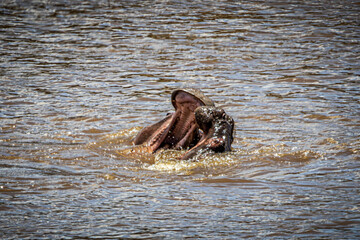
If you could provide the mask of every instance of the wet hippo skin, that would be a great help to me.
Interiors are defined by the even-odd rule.
[[[180,158],[184,160],[192,158],[199,152],[207,150],[212,150],[215,152],[231,151],[231,144],[233,140],[233,136],[234,122],[232,118],[226,114],[224,110],[220,108],[216,108],[213,102],[199,90],[195,89],[180,89],[174,91],[171,96],[171,102],[175,109],[174,113],[170,114],[160,121],[144,128],[138,133],[134,140],[135,145],[143,144],[147,146],[149,152],[153,153],[160,149],[182,149],[191,148]]]
[[[187,159],[191,158],[200,152],[204,151],[209,149],[215,152],[220,152],[231,151],[231,145],[233,141],[234,127],[234,120],[230,116],[226,114],[224,110],[220,108],[211,107],[207,106],[203,106],[196,109],[195,114],[196,121],[199,127],[203,132],[202,138],[196,145],[183,155],[181,159]]]

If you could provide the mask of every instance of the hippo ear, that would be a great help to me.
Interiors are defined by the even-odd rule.
[[[171,118],[173,114],[168,114],[164,119],[154,124],[143,128],[137,135],[134,140],[134,144],[137,145],[138,145],[142,144],[146,142],[151,138],[155,131],[156,131],[167,121]]]

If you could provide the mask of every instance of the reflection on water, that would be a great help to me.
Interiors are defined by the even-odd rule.
[[[256,238],[355,239],[360,237],[359,190],[360,149],[359,30],[359,4],[355,1],[274,1],[108,1],[25,1],[5,0],[0,3],[0,82],[0,237],[5,239],[26,238],[211,238],[220,239]],[[170,95],[174,88],[198,87],[234,118],[236,125],[236,138],[230,153],[200,156],[192,161],[178,161],[181,151],[165,151],[150,155],[140,147],[132,147],[131,140],[142,127],[161,119],[172,110]]]

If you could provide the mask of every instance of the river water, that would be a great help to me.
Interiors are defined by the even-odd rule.
[[[0,11],[0,228],[0,239],[145,239],[243,239],[360,239],[360,63],[359,52],[360,30],[359,1],[181,1],[133,1],[1,0]],[[205,156],[192,161],[176,161],[181,151],[165,151],[151,156],[131,144],[131,140],[142,127],[164,118],[172,109],[170,94],[175,89],[186,87],[199,88],[235,119],[236,136],[232,152]]]

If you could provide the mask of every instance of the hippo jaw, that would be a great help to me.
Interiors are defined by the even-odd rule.
[[[195,111],[198,107],[207,105],[214,106],[213,102],[198,90],[194,89],[182,89],[180,90],[175,90],[172,94],[171,101],[175,109],[175,113],[169,115],[164,119],[156,123],[145,128],[139,132],[134,141],[135,145],[146,143],[148,148],[149,152],[153,153],[161,148],[165,149],[172,148],[179,149],[194,146],[199,141],[200,137],[198,126],[195,119]]]
[[[181,158],[182,160],[186,160],[191,158],[200,152],[211,150],[215,152],[220,152],[231,151],[231,145],[233,141],[234,137],[234,120],[230,116],[226,114],[224,110],[219,108],[203,106],[196,109],[195,114],[196,121],[200,128],[203,132],[203,136],[201,140],[192,148],[184,154]]]

